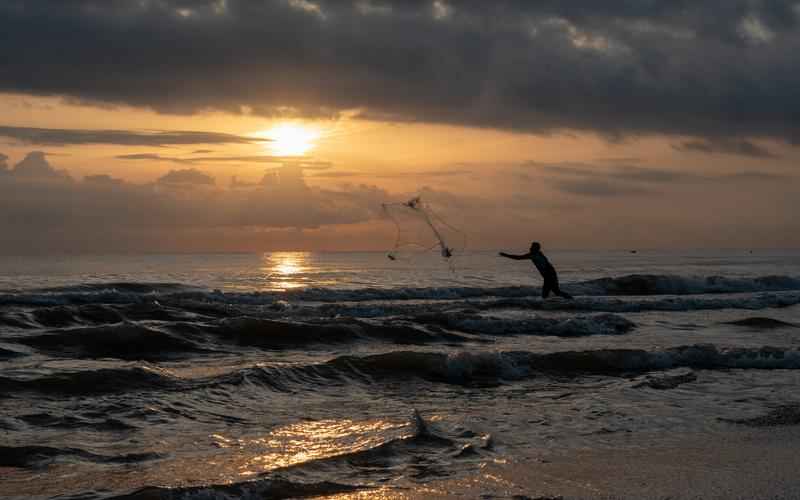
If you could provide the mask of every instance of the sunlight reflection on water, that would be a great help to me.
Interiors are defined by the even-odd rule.
[[[277,428],[264,437],[231,439],[218,434],[210,436],[220,448],[234,448],[242,450],[243,455],[256,454],[238,467],[240,476],[252,476],[271,470],[283,468],[310,461],[372,448],[381,444],[391,438],[400,436],[394,435],[399,430],[407,429],[409,424],[380,420],[358,421],[345,419],[337,420],[312,421],[297,423]]]
[[[311,254],[308,252],[273,252],[264,254],[262,260],[262,269],[265,279],[271,288],[287,290],[307,286],[309,282],[308,274],[312,270],[311,259]]]
[[[246,254],[174,254],[43,256],[8,257],[0,260],[0,292],[82,284],[131,282],[140,283],[175,283],[234,292],[277,291],[307,287],[345,289],[419,287],[458,287],[539,286],[539,275],[529,262],[517,262],[498,258],[496,251],[468,252],[455,263],[456,272],[452,272],[437,252],[430,252],[406,261],[390,261],[384,252],[273,252]],[[586,252],[553,250],[547,253],[564,283],[631,274],[656,274],[694,276],[756,277],[773,275],[794,276],[800,274],[800,258],[794,250],[761,251],[756,255],[734,250],[718,251],[651,252],[603,251]]]

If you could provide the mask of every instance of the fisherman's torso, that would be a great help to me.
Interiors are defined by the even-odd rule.
[[[546,256],[541,252],[536,252],[531,254],[530,258],[533,263],[537,269],[542,275],[544,277],[556,277],[556,272],[554,268],[550,263]]]

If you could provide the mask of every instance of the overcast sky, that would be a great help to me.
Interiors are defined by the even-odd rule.
[[[393,227],[381,218],[380,203],[421,193],[453,223],[464,228],[475,248],[521,246],[535,238],[561,248],[800,247],[798,148],[800,144],[800,2],[785,0],[573,0],[460,1],[164,0],[0,0],[0,236],[3,253],[82,251],[222,251],[383,249],[391,245]]]

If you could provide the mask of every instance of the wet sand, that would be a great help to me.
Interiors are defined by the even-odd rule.
[[[728,432],[669,438],[669,444],[596,450],[586,449],[567,453],[556,450],[543,449],[537,454],[518,461],[504,463],[500,460],[485,464],[476,475],[453,480],[435,481],[412,491],[382,490],[330,497],[338,499],[376,498],[431,499],[468,498],[525,500],[574,499],[694,499],[800,499],[800,427],[747,428],[734,427]]]

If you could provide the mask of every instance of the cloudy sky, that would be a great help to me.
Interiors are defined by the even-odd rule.
[[[450,222],[466,230],[472,248],[522,247],[534,238],[559,248],[800,247],[798,158],[800,154],[800,4],[799,0],[501,0],[490,2],[471,0],[0,0],[0,253],[115,251],[385,250],[392,244],[394,227],[381,216],[380,204],[421,194]]]

